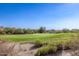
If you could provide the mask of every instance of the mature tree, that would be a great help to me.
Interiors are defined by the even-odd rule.
[[[45,33],[46,32],[46,28],[45,27],[41,27],[38,29],[38,33]]]
[[[55,30],[55,33],[64,33],[60,30]]]
[[[24,33],[23,29],[19,28],[17,29],[16,29],[14,34],[24,34]]]
[[[12,29],[8,27],[5,27],[4,30],[6,33],[7,34],[12,34]]]
[[[72,29],[71,32],[78,32],[79,34],[79,29]]]
[[[27,34],[27,30],[24,28],[23,30],[24,34]]]
[[[0,28],[0,34],[5,34],[4,28]]]
[[[62,30],[63,33],[67,33],[71,31],[70,30],[65,28],[65,29]]]
[[[27,34],[33,34],[34,33],[33,29],[29,29],[28,27],[27,32]]]

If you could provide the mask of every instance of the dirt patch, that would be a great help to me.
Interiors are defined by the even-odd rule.
[[[36,49],[32,49],[31,51],[31,47],[36,46],[34,44],[30,43],[25,43],[21,44],[21,43],[10,42],[6,42],[0,41],[0,56],[33,56],[36,51],[38,50]]]

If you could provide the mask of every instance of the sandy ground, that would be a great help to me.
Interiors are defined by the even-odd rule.
[[[27,43],[16,43],[8,42],[0,41],[0,56],[4,56],[2,55],[7,56],[33,56],[37,50],[38,49],[30,49],[35,46],[33,45],[35,44]]]

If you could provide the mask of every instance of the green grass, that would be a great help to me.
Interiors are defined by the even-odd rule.
[[[71,39],[71,36],[74,34],[72,33],[63,33],[59,34],[32,34],[18,35],[0,35],[0,39],[8,41],[17,42],[24,42],[22,41],[27,42],[35,42],[40,41],[42,43],[50,43],[50,44],[54,43],[58,42],[57,43],[62,41],[63,40]]]
[[[0,39],[2,40],[16,42],[34,42],[37,46],[41,45],[39,46],[48,44],[55,45],[56,45],[64,43],[67,41],[71,40],[73,37],[75,33],[67,33],[53,34],[47,34],[43,33],[45,34],[32,34],[18,35],[0,35]]]
[[[33,34],[19,35],[0,35],[0,39],[3,40],[15,42],[34,42],[37,46],[41,45],[39,46],[47,44],[53,45],[57,45],[65,43],[67,41],[68,41],[72,40],[75,34],[76,33],[67,33],[53,34],[47,34],[43,33],[45,34]]]
[[[71,34],[72,33],[62,33],[60,34],[32,34],[20,35],[0,35],[0,39],[11,41],[17,42],[24,41],[36,41],[37,40],[44,41],[57,40],[61,39],[59,40],[64,39],[70,38]]]

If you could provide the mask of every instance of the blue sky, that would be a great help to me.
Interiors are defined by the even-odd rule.
[[[51,3],[47,4],[42,4],[44,3],[40,4],[36,3],[38,4],[30,3],[20,4],[20,3],[18,4],[0,4],[0,26],[10,27],[14,27],[29,28],[38,28],[42,26],[44,26],[48,29],[58,29],[69,28],[67,29],[79,28],[79,4],[67,4],[69,3],[65,4],[53,4],[55,3],[49,4]]]

